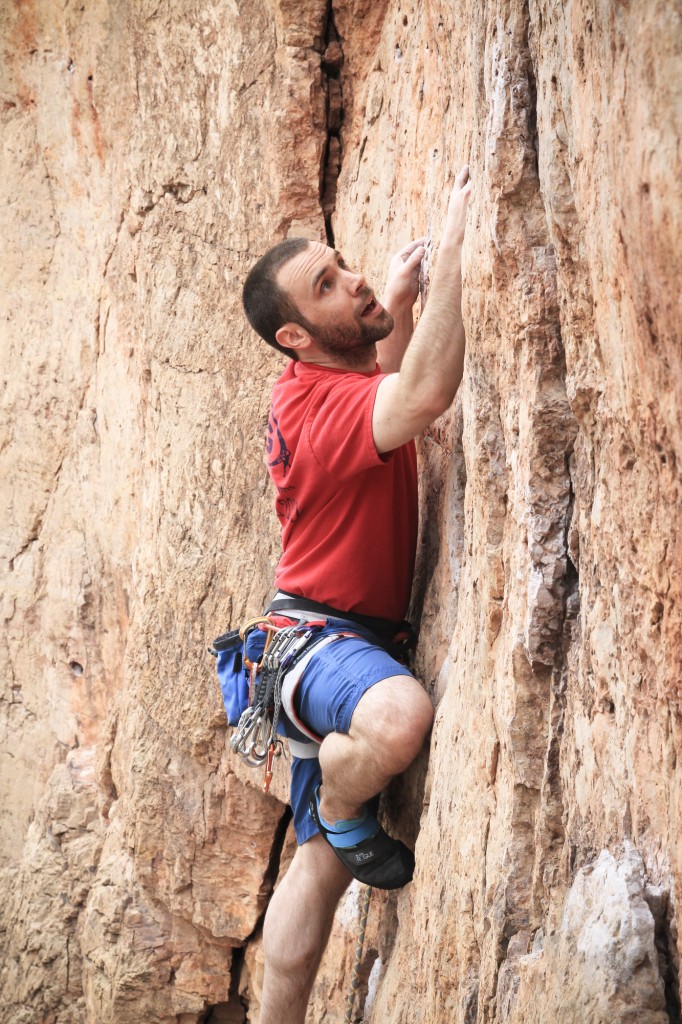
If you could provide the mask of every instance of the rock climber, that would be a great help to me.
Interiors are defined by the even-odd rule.
[[[406,666],[394,657],[389,633],[399,633],[409,604],[417,540],[417,474],[414,438],[451,405],[463,374],[464,334],[461,312],[461,256],[471,182],[466,165],[457,176],[450,198],[427,304],[415,331],[412,316],[424,251],[423,238],[409,243],[392,259],[382,305],[364,278],[330,246],[302,239],[287,239],[266,253],[251,270],[244,285],[244,307],[252,328],[291,360],[274,386],[266,442],[268,469],[276,488],[276,510],[281,525],[283,551],[276,575],[276,599],[300,610],[336,610],[353,632],[313,652],[295,692],[297,718],[322,740],[317,757],[292,758],[291,801],[298,846],[293,861],[270,901],[264,928],[265,967],[260,1024],[303,1024],[310,992],[330,931],[337,902],[353,877],[380,888],[398,888],[411,880],[415,859],[403,843],[388,836],[376,821],[376,797],[393,777],[405,770],[419,753],[433,722],[432,702]]]

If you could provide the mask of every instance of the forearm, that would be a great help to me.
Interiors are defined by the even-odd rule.
[[[377,344],[377,355],[381,367],[385,372],[394,373],[400,370],[402,360],[414,330],[413,307],[419,293],[419,276],[421,263],[424,253],[424,238],[417,238],[407,243],[391,260],[383,301],[383,305],[393,318],[394,326],[391,334]]]
[[[462,377],[465,342],[461,308],[462,291],[461,276],[461,262],[467,206],[471,185],[466,165],[457,176],[448,206],[439,253],[426,307],[403,358],[399,372],[391,374],[381,381],[377,389],[372,419],[373,438],[378,452],[383,453],[393,450],[418,434],[447,409],[453,400]]]
[[[383,372],[392,373],[400,370],[402,363],[403,357],[413,335],[414,327],[412,304],[394,304],[387,296],[384,306],[390,312],[394,320],[394,327],[391,333],[384,339],[377,343],[377,351],[378,361]]]
[[[443,241],[433,277],[427,304],[404,356],[400,370],[400,389],[406,401],[436,410],[436,415],[448,408],[454,398],[462,378],[465,340],[461,309],[461,245]]]

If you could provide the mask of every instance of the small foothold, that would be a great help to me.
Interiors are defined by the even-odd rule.
[[[77,676],[81,676],[83,673],[83,667],[78,661],[72,661],[69,663],[69,667],[72,673]]]

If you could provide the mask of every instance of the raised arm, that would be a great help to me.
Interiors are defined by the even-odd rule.
[[[430,288],[428,302],[405,354],[399,372],[391,374],[382,381],[377,390],[372,422],[375,445],[380,453],[391,451],[416,436],[448,408],[453,400],[462,377],[465,339],[461,313],[461,256],[467,208],[471,185],[467,165],[457,176],[450,199],[437,261]]]
[[[382,370],[389,373],[396,372],[400,369],[403,357],[414,331],[413,307],[419,293],[419,275],[421,262],[424,254],[424,238],[418,238],[405,245],[392,259],[389,265],[387,281],[382,303],[394,319],[394,328],[389,336],[377,343],[377,358]]]

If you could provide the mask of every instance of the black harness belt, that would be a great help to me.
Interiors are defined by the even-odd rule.
[[[374,635],[379,645],[397,660],[407,664],[417,642],[417,636],[411,624],[405,620],[398,622],[382,618],[362,615],[354,612],[348,612],[280,590],[278,595],[269,605],[265,613],[285,613],[289,611],[303,611],[337,620],[341,623],[357,625]]]

